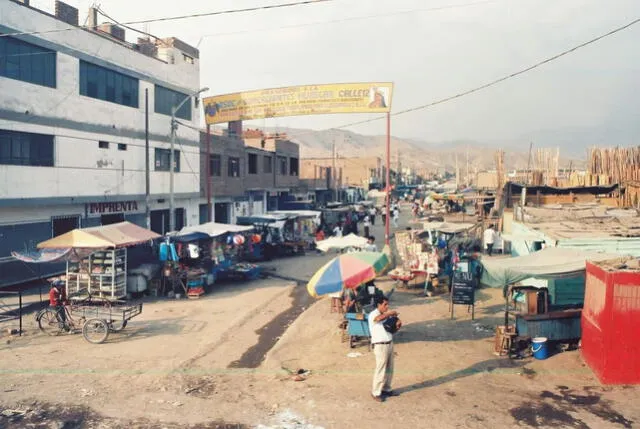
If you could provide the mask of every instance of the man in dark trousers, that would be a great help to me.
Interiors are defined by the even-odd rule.
[[[368,315],[368,323],[371,336],[371,340],[376,360],[376,366],[373,377],[372,394],[373,399],[378,402],[383,402],[386,397],[397,395],[391,389],[394,367],[393,332],[397,331],[402,325],[401,321],[397,318],[398,314],[396,311],[389,310],[389,303],[388,298],[378,295],[375,299],[376,308]],[[393,325],[385,327],[385,325]]]

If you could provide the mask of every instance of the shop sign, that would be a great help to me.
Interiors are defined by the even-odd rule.
[[[138,209],[138,205],[137,201],[126,201],[122,202],[110,202],[88,203],[87,206],[87,210],[89,214],[94,214],[115,213],[137,211]]]

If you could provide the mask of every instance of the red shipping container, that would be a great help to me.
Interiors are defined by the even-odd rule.
[[[640,384],[640,270],[615,270],[612,263],[586,263],[586,275],[585,298],[581,321],[582,331],[582,356],[603,384]]]

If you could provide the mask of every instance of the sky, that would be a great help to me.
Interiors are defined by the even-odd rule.
[[[148,24],[146,30],[160,37],[175,36],[200,49],[201,85],[211,88],[207,95],[302,84],[368,81],[394,81],[393,112],[433,102],[500,78],[625,24],[640,17],[640,0],[336,0],[301,6]],[[640,145],[640,104],[635,96],[640,90],[639,24],[532,71],[488,89],[431,108],[393,117],[392,132],[395,136],[434,142],[466,140],[526,147],[533,141],[537,146]],[[123,22],[152,18],[287,3],[293,0],[192,0],[180,2],[112,0],[98,2],[105,12]],[[376,116],[343,114],[269,119],[245,122],[248,127],[281,127],[329,129]],[[375,135],[385,133],[384,120],[348,128],[358,133]],[[80,10],[81,23],[94,0],[65,0]],[[30,0],[32,5],[52,12],[54,0]],[[135,35],[128,31],[128,40],[135,40]]]

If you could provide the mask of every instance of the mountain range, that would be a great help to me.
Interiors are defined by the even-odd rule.
[[[525,169],[529,163],[529,145],[524,146],[511,144],[488,143],[470,140],[460,140],[441,142],[431,142],[414,139],[408,139],[391,136],[391,160],[393,167],[397,166],[398,158],[401,164],[415,169],[441,172],[446,171],[454,172],[457,158],[459,168],[465,173],[468,161],[470,172],[495,169],[495,152],[501,148],[505,153],[505,170]],[[265,130],[271,132],[286,133],[289,139],[300,144],[301,158],[330,157],[335,143],[337,157],[358,157],[377,156],[384,159],[386,152],[386,136],[378,135],[363,135],[351,131],[338,129],[318,130],[287,128],[273,128]],[[586,155],[586,149],[582,151],[583,156],[577,155],[574,147],[574,152],[565,156],[560,152],[559,168],[580,168],[584,166]],[[535,165],[537,147],[533,146],[531,164]]]

